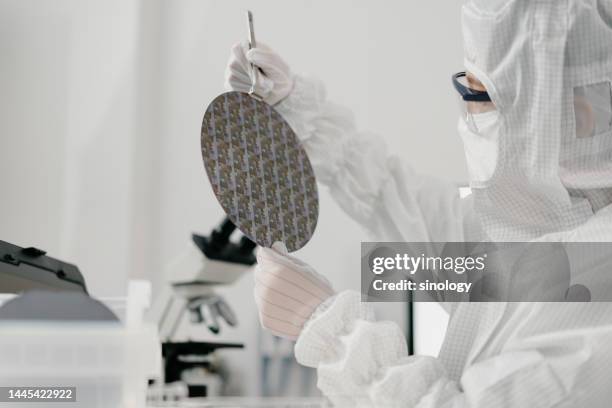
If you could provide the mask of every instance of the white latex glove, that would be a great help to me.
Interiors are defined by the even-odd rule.
[[[289,95],[293,87],[293,78],[289,67],[276,52],[264,44],[258,43],[257,47],[249,50],[248,43],[237,43],[232,48],[225,74],[225,88],[230,91],[249,92],[252,84],[252,72],[251,63],[262,70],[257,72],[254,92],[268,104],[275,105]]]
[[[255,282],[255,300],[257,305],[262,326],[277,336],[293,340],[298,338],[304,325],[318,306],[335,293],[326,279],[314,271],[312,267],[296,258],[289,255],[284,244],[277,241],[272,248],[260,248],[257,253],[257,265],[254,272]]]

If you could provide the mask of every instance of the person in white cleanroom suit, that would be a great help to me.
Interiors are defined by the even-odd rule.
[[[612,241],[612,3],[608,0],[474,0],[464,4],[462,15],[466,65],[472,87],[484,86],[493,101],[482,109],[469,105],[458,129],[464,142],[473,193],[467,201],[460,200],[456,187],[415,172],[408,164],[383,149],[380,140],[356,129],[350,111],[327,101],[321,83],[292,73],[278,55],[265,46],[248,51],[243,45],[234,46],[228,67],[227,82],[230,89],[247,92],[250,87],[249,62],[264,71],[256,90],[290,122],[306,148],[319,181],[327,185],[340,206],[379,240],[416,242],[421,241]],[[505,407],[609,407],[612,396],[612,306],[606,303],[446,303],[450,316],[447,335],[439,357],[408,356],[404,336],[395,323],[377,321],[356,292],[334,292],[323,277],[275,243],[274,248],[259,250],[255,294],[263,326],[280,336],[296,340],[295,353],[298,362],[318,369],[318,387],[338,406]]]

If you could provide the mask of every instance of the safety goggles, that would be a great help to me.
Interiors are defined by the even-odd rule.
[[[486,91],[477,90],[470,87],[466,72],[460,72],[453,75],[452,78],[453,85],[459,94],[460,98],[459,103],[462,116],[469,128],[473,131],[478,133],[479,131],[476,120],[474,119],[475,115],[497,110],[489,95]]]

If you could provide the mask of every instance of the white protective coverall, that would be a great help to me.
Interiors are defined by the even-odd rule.
[[[501,240],[612,241],[612,159],[612,142],[610,86],[612,79],[612,3],[608,0],[485,0],[469,2],[462,11],[467,69],[483,82],[499,112],[497,165],[490,180],[472,180],[473,195],[461,201],[455,186],[415,173],[405,162],[387,153],[378,139],[357,130],[350,112],[326,100],[321,83],[297,76],[292,93],[276,106],[303,141],[320,182],[325,183],[340,206],[379,240],[412,242]],[[612,306],[606,303],[446,303],[451,317],[440,357],[408,356],[404,336],[395,323],[374,321],[371,311],[356,293],[342,292],[323,303],[305,325],[294,351],[299,362],[318,369],[318,387],[338,406],[483,407],[610,407],[612,354]],[[578,135],[579,112],[574,108],[580,97],[590,98],[595,125]]]

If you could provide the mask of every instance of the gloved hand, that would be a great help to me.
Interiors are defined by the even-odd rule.
[[[304,325],[318,306],[335,293],[327,279],[315,272],[310,266],[296,258],[289,255],[284,244],[280,242],[275,242],[272,248],[259,248],[257,255],[257,265],[254,272],[255,280],[255,300],[257,305],[262,326],[277,336],[293,340],[298,338]]]
[[[256,48],[248,50],[248,43],[237,43],[232,48],[225,74],[225,88],[230,91],[235,91],[248,93],[252,85],[252,69],[250,63],[262,70],[257,70],[254,92],[268,104],[275,105],[289,95],[293,87],[293,78],[289,67],[277,53],[264,44],[259,43]]]

